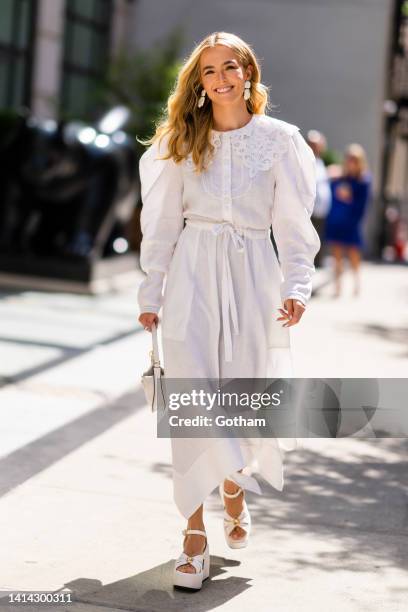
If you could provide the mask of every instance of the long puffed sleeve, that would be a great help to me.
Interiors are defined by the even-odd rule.
[[[310,297],[312,290],[312,277],[315,270],[314,259],[320,248],[320,239],[310,219],[316,196],[316,160],[313,152],[297,129],[290,135],[288,151],[276,165],[274,201],[272,211],[272,226],[283,277],[283,281],[281,285],[281,294],[282,302],[289,298],[298,299],[305,305]]]
[[[175,246],[184,225],[182,199],[183,188],[182,169],[171,159],[163,160],[156,157],[163,156],[164,144],[164,138],[160,146],[157,140],[140,158],[139,169],[141,184],[141,194],[143,206],[140,219],[142,235],[142,240],[140,250],[140,267],[147,275],[139,287],[138,296],[138,302],[141,313],[146,312],[158,313],[162,305],[163,297],[162,291],[164,278],[168,270]]]

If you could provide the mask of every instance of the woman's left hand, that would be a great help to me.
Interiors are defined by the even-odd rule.
[[[283,327],[289,327],[297,324],[300,320],[306,308],[304,304],[300,300],[294,299],[286,299],[284,302],[284,309],[280,308],[278,309],[282,316],[276,319],[278,321],[286,320],[284,321],[288,321],[281,326]]]

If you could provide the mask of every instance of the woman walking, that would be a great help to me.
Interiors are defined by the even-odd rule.
[[[363,242],[361,232],[361,225],[371,194],[371,177],[369,173],[365,151],[359,144],[350,144],[345,151],[341,176],[331,179],[332,202],[326,222],[325,238],[328,243],[335,262],[335,296],[339,297],[341,290],[341,278],[343,271],[343,259],[345,253],[348,257],[354,276],[354,295],[358,295],[360,290],[360,265]]]
[[[167,115],[159,126],[140,162],[143,207],[141,217],[142,239],[140,263],[146,275],[139,291],[140,323],[148,330],[159,321],[158,314],[162,306],[161,334],[166,377],[217,379],[290,377],[292,373],[289,328],[300,321],[311,293],[313,261],[321,243],[310,219],[315,197],[315,156],[295,125],[266,116],[264,112],[268,102],[267,89],[261,82],[259,65],[251,47],[235,35],[221,32],[206,37],[193,51],[180,70],[175,89],[168,101]],[[172,438],[174,499],[179,511],[187,520],[182,553],[175,564],[174,585],[198,589],[209,574],[209,550],[203,516],[203,501],[219,485],[224,509],[224,532],[228,545],[235,548],[247,546],[251,524],[245,497],[245,489],[261,494],[261,488],[252,473],[257,472],[279,491],[283,488],[283,451],[295,448],[297,439]],[[271,223],[279,254],[280,266],[270,239]]]

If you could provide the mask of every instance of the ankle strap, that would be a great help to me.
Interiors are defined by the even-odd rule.
[[[238,497],[238,495],[242,492],[242,488],[239,488],[237,492],[233,494],[231,494],[227,493],[223,488],[223,495],[228,498],[234,498]]]
[[[195,529],[184,529],[183,531],[182,529],[182,534],[186,536],[191,534],[202,535],[205,537],[206,537],[206,532],[201,530]]]

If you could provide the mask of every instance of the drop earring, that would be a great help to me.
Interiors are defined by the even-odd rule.
[[[199,99],[197,104],[198,108],[200,108],[204,105],[206,94],[206,92],[204,88],[201,93],[201,95]]]
[[[251,90],[250,92],[251,87],[251,83],[250,80],[246,80],[245,83],[244,87],[244,91],[243,96],[245,100],[247,100],[249,99],[251,95]]]

